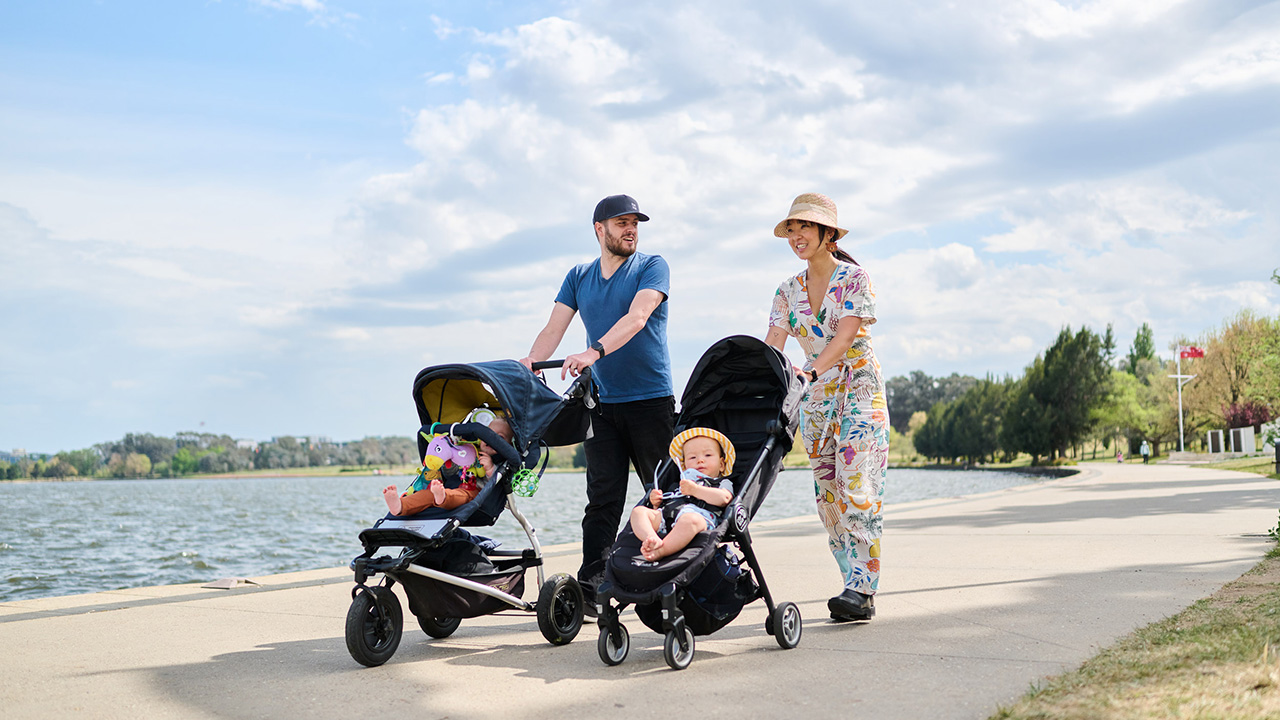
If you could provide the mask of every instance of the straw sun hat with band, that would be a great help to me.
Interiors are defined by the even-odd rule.
[[[684,469],[683,454],[683,445],[689,440],[695,437],[707,437],[717,442],[720,446],[724,459],[724,467],[721,472],[726,476],[732,472],[736,459],[736,452],[732,443],[725,435],[713,429],[702,427],[694,427],[681,432],[674,437],[669,447],[669,454],[682,470]]]
[[[835,236],[826,241],[827,249],[839,260],[856,264],[852,257],[836,246],[836,242],[847,234],[849,230],[839,227],[836,204],[828,197],[819,193],[802,193],[794,199],[788,216],[775,226],[774,235],[780,238],[788,238],[786,223],[791,220],[801,220],[832,228],[835,232]]]

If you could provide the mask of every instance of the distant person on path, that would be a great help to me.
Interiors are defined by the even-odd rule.
[[[873,597],[878,588],[882,526],[882,503],[888,458],[889,420],[883,378],[866,329],[876,321],[875,295],[867,272],[836,244],[848,231],[838,226],[836,204],[823,194],[806,193],[796,197],[786,218],[775,227],[774,235],[787,239],[796,256],[807,263],[805,270],[781,283],[774,298],[765,342],[782,351],[788,337],[796,336],[808,360],[802,370],[811,383],[803,402],[800,432],[813,469],[818,514],[829,534],[828,543],[843,577],[844,591],[827,602],[833,620],[869,620],[875,613]]]
[[[595,588],[603,578],[605,552],[613,545],[625,506],[630,465],[644,479],[651,478],[666,452],[674,431],[674,400],[667,336],[667,303],[670,281],[669,267],[663,257],[637,252],[639,223],[649,220],[632,197],[614,194],[598,202],[592,218],[601,257],[572,268],[563,281],[548,321],[521,362],[532,370],[532,363],[548,359],[555,352],[575,314],[581,312],[588,349],[566,357],[561,374],[576,376],[589,366],[600,389],[600,402],[592,412],[590,430],[584,445],[587,469],[587,502],[582,523],[582,563],[577,575],[593,605]]]
[[[1143,464],[1148,464],[1151,453],[1151,448],[1146,439],[1144,439],[1141,444],[1140,449],[1140,453],[1143,460]]]
[[[641,541],[641,554],[646,560],[654,561],[678,552],[686,547],[696,534],[716,526],[718,516],[733,498],[733,486],[724,476],[731,472],[736,455],[732,442],[721,433],[709,428],[697,427],[683,431],[674,438],[669,447],[669,454],[681,469],[678,497],[669,500],[672,509],[664,512],[662,491],[655,487],[649,494],[649,506],[638,505],[632,510],[630,522],[633,531]]]
[[[1121,449],[1117,448],[1115,457],[1117,463],[1123,463],[1123,453]]]

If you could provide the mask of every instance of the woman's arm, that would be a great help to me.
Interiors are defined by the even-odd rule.
[[[780,351],[784,351],[786,340],[787,342],[788,334],[782,327],[771,326],[768,330],[764,340],[766,344],[771,346]]]
[[[851,347],[862,325],[862,318],[853,316],[846,316],[838,321],[837,331],[812,364],[813,369],[820,375],[843,359]]]

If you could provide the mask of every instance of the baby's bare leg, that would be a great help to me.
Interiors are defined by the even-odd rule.
[[[658,533],[661,520],[661,510],[638,506],[633,509],[631,516],[631,526],[633,531],[641,541],[640,551],[643,557],[649,560],[655,559],[654,553],[664,542]]]
[[[631,529],[642,542],[648,539],[657,537],[660,523],[660,516],[659,511],[642,506],[636,506],[632,511],[630,518]]]
[[[661,546],[655,550],[656,557],[646,559],[656,559],[676,553],[685,548],[694,536],[707,528],[706,520],[698,515],[691,513],[686,513],[678,517],[674,525],[664,540]]]
[[[384,499],[391,514],[396,515],[400,514],[402,507],[399,490],[395,485],[391,485],[384,488],[383,493]]]

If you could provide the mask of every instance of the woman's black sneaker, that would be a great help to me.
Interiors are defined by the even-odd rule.
[[[871,619],[875,614],[874,600],[872,596],[857,592],[851,589],[847,589],[839,595],[830,599],[828,603],[831,618],[838,621],[865,621]]]

